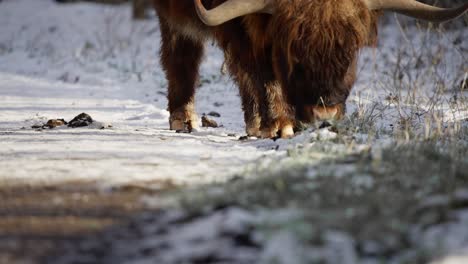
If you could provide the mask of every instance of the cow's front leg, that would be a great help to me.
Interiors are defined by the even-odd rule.
[[[239,86],[246,127],[246,131],[249,136],[268,138],[275,138],[279,136],[283,138],[288,138],[294,136],[293,125],[294,123],[289,114],[288,106],[284,100],[281,89],[278,82],[271,80],[271,78],[264,78],[265,76],[272,77],[272,75],[266,75],[264,71],[259,71],[251,67],[251,72],[245,71],[246,68],[241,63],[233,62],[228,65],[230,70]]]
[[[289,106],[286,101],[279,83],[275,78],[270,59],[264,56],[252,56],[250,60],[243,59],[233,64],[233,68],[231,71],[239,84],[245,117],[247,132],[250,135],[259,136],[263,138],[276,138],[279,136],[283,138],[289,138],[293,136],[294,118]]]
[[[271,56],[271,47],[267,45],[262,53],[255,50],[251,39],[241,24],[235,23],[227,23],[220,27],[221,30],[216,34],[218,42],[225,52],[225,61],[229,71],[234,80],[239,86],[246,127],[246,132],[250,136],[269,138],[276,138],[279,132],[280,136],[285,137],[293,136],[292,123],[285,117],[283,97],[276,81],[272,67]]]
[[[295,123],[291,109],[285,100],[279,81],[270,81],[265,82],[264,86],[257,89],[260,90],[259,98],[261,103],[259,103],[261,116],[261,136],[264,138],[274,138],[279,136],[282,138],[290,138],[294,136],[294,132],[293,128]]]
[[[198,71],[204,49],[202,41],[194,40],[180,34],[171,30],[162,18],[160,22],[162,37],[161,60],[168,82],[168,109],[170,113],[169,123],[171,130],[191,132],[199,128],[198,119],[195,110],[194,103],[195,87],[198,77]]]

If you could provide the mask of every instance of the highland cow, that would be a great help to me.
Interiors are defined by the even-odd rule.
[[[298,123],[331,118],[338,119],[345,113],[345,102],[356,79],[356,67],[358,52],[363,46],[376,44],[377,20],[380,12],[389,10],[419,19],[440,22],[455,18],[465,13],[468,8],[468,4],[455,8],[438,8],[411,0],[193,0],[153,0],[159,19],[162,37],[161,60],[168,82],[168,109],[170,113],[170,130],[192,131],[198,127],[198,119],[194,109],[194,96],[199,67],[204,49],[204,42],[212,38],[224,52],[226,66],[230,74],[239,87],[247,135],[266,137],[291,137]]]

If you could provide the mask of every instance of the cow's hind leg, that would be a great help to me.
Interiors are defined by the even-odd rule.
[[[260,137],[260,125],[261,119],[259,113],[259,103],[257,93],[253,84],[253,80],[243,66],[238,61],[240,53],[234,53],[232,49],[225,53],[225,61],[227,68],[234,80],[239,86],[239,93],[240,95],[246,128],[246,132],[248,136]]]
[[[171,130],[192,132],[198,128],[198,119],[194,107],[194,102],[195,88],[198,77],[198,69],[202,58],[204,47],[202,41],[194,40],[170,29],[162,18],[160,21],[162,37],[161,58],[161,62],[166,74],[168,82],[168,109],[170,113],[170,117],[169,121]]]

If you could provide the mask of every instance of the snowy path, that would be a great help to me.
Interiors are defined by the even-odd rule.
[[[135,100],[119,99],[107,99],[106,94],[118,95],[119,90],[112,87],[74,84],[65,84],[60,81],[48,80],[5,73],[0,73],[0,138],[0,180],[2,184],[58,184],[79,181],[90,181],[105,185],[128,184],[157,188],[166,182],[179,184],[221,181],[240,169],[245,163],[253,161],[268,152],[269,145],[274,145],[272,141],[242,142],[238,140],[242,127],[234,128],[201,129],[197,134],[180,134],[168,130],[168,112],[152,105]],[[105,129],[93,128],[61,128],[38,130],[30,128],[33,124],[43,122],[53,118],[63,118],[68,121],[81,112],[85,112],[104,124],[112,124],[112,128]],[[237,98],[232,90],[230,97]],[[202,88],[199,97],[204,97]],[[210,104],[201,100],[200,104]],[[97,90],[100,94],[93,94]]]
[[[0,29],[0,185],[29,184],[51,185],[72,182],[94,182],[102,186],[129,184],[161,189],[166,183],[187,184],[223,181],[237,171],[242,170],[243,165],[271,152],[277,144],[271,141],[241,142],[237,139],[243,134],[242,114],[236,89],[227,77],[221,77],[219,73],[222,57],[219,51],[210,46],[207,53],[207,59],[201,70],[201,82],[203,87],[198,90],[196,101],[199,115],[216,110],[221,116],[215,120],[224,127],[213,129],[203,129],[195,134],[178,134],[168,130],[168,113],[165,109],[167,102],[165,96],[165,79],[156,56],[159,45],[159,35],[155,34],[157,23],[153,21],[132,24],[129,20],[129,6],[107,7],[84,4],[74,5],[56,5],[51,1],[32,1],[22,0],[2,2],[0,12],[0,24],[9,26]],[[86,112],[96,120],[112,125],[111,129],[84,128],[72,129],[68,128],[36,131],[30,127],[34,124],[57,118],[71,119],[82,112]],[[126,47],[113,47],[114,42],[123,43],[130,42]],[[116,54],[98,59],[101,54],[107,51]]]
[[[197,134],[177,134],[168,130],[167,93],[167,84],[157,56],[160,42],[159,30],[155,19],[138,23],[130,19],[130,5],[105,6],[86,3],[58,5],[52,0],[11,0],[0,2],[0,111],[0,184],[56,184],[79,181],[94,182],[102,186],[130,184],[159,188],[166,183],[187,184],[221,181],[264,155],[282,155],[284,151],[271,151],[280,145],[282,150],[293,144],[287,141],[258,140],[244,142],[237,139],[245,133],[237,87],[227,77],[220,74],[223,57],[219,50],[207,43],[206,58],[200,70],[200,85],[196,97],[196,111],[200,115],[214,111],[222,116],[214,118],[222,127],[214,129],[203,129]],[[457,85],[466,79],[465,44],[452,44],[468,35],[468,30],[456,30],[447,35],[415,30],[409,43],[398,27],[386,27],[381,30],[381,42],[377,50],[364,50],[361,55],[359,79],[349,101],[348,114],[370,112],[376,104],[382,112],[374,115],[379,118],[371,122],[378,130],[391,132],[401,119],[414,119],[414,128],[418,130],[424,120],[420,113],[428,112],[427,118],[431,118],[431,111],[441,110],[444,120],[464,120],[468,114],[465,98],[458,94]],[[31,128],[33,124],[57,118],[71,119],[82,112],[88,113],[96,120],[114,126],[109,129],[58,129],[37,131]],[[411,92],[395,89],[393,77],[399,66],[395,66],[398,51],[407,58],[401,65],[407,65],[408,83],[401,86],[414,88]],[[435,53],[435,49],[446,57],[438,68],[424,67],[420,69],[413,67],[413,59]],[[418,94],[418,102],[399,100],[407,94]],[[439,84],[452,92],[441,95]],[[420,45],[419,50],[404,50],[408,46]],[[425,46],[428,38],[439,45]],[[397,98],[398,104],[386,98]]]
[[[0,131],[2,139],[0,146],[1,167],[0,178],[2,184],[57,184],[78,181],[95,181],[102,184],[130,184],[158,188],[158,184],[169,183],[193,183],[217,181],[221,181],[235,172],[243,165],[259,157],[263,152],[251,144],[240,144],[236,137],[219,134],[201,133],[191,135],[173,133],[162,126],[142,126],[122,122],[111,129],[102,130],[84,129],[56,129],[52,131],[4,130]]]
[[[168,181],[175,184],[218,181],[240,169],[242,165],[255,159],[264,154],[265,150],[257,148],[256,143],[242,143],[238,140],[239,134],[226,134],[230,129],[204,129],[194,134],[180,134],[168,130],[168,112],[157,107],[132,100],[107,99],[87,95],[97,89],[103,92],[112,88],[77,85],[65,85],[60,82],[43,80],[2,73],[0,84],[2,88],[0,92],[0,117],[1,121],[0,128],[0,179],[3,184],[57,184],[76,181],[95,181],[102,184],[127,184],[146,185],[154,183],[155,189],[160,184]],[[61,128],[38,130],[30,128],[33,124],[52,118],[62,118],[69,120],[83,111],[105,124],[112,123],[112,128],[107,129],[91,128]]]

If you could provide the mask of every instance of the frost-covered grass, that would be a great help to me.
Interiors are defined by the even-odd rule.
[[[287,233],[301,246],[297,251],[298,263],[371,263],[427,263],[437,258],[468,248],[466,240],[468,236],[466,209],[468,198],[468,145],[464,144],[425,142],[382,147],[370,150],[357,150],[345,145],[328,142],[318,142],[309,147],[295,150],[284,160],[275,162],[256,172],[256,179],[238,180],[226,185],[214,186],[198,192],[189,194],[182,198],[181,207],[195,215],[211,214],[227,208],[241,208],[254,215],[262,212],[255,221],[250,222],[251,235],[262,249],[267,250],[277,237]],[[337,246],[329,241],[334,233],[342,244],[337,250],[345,251],[342,256],[323,254]],[[279,263],[288,263],[281,260],[284,248],[279,247],[270,257],[279,259]],[[274,218],[282,212],[284,217]],[[438,237],[444,233],[448,236]]]
[[[295,149],[285,158],[268,162],[234,177],[231,182],[178,192],[175,198],[177,205],[134,217],[129,223],[85,240],[66,251],[58,258],[52,257],[52,263],[67,263],[86,258],[89,262],[110,263],[121,262],[130,263],[142,261],[164,263],[346,263],[453,263],[463,264],[466,259],[468,228],[467,206],[468,200],[468,159],[468,147],[464,144],[425,142],[363,149],[331,141],[317,141],[307,147]],[[162,197],[152,197],[156,200]]]

